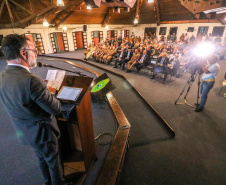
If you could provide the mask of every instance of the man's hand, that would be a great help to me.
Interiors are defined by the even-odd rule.
[[[49,86],[47,86],[47,87],[50,92],[51,93],[55,95],[56,93],[56,89]]]
[[[163,66],[163,64],[160,64],[160,66]]]

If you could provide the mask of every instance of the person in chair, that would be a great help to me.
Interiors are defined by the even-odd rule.
[[[37,51],[33,43],[29,39],[24,36],[16,34],[12,34],[6,36],[2,41],[2,50],[7,62],[7,66],[0,74],[0,102],[6,110],[11,119],[17,134],[20,143],[26,145],[30,145],[33,149],[38,158],[40,167],[45,185],[61,185],[65,184],[58,150],[58,140],[60,136],[60,132],[56,120],[54,116],[61,112],[61,104],[48,89],[42,79],[30,72],[31,68],[36,67],[37,63]]]
[[[125,59],[126,55],[126,51],[125,53],[123,46],[121,49],[121,51],[118,58],[115,60],[115,64],[113,68],[117,68],[118,67],[118,63],[121,64],[123,59]]]
[[[137,72],[138,72],[144,67],[148,66],[149,63],[148,63],[150,59],[149,55],[147,55],[147,51],[145,50],[144,49],[143,53],[139,58],[136,64],[135,65],[136,69],[137,67]]]
[[[157,63],[154,69],[154,72],[151,78],[152,79],[154,79],[157,74],[157,73],[162,72],[166,69],[165,68],[169,67],[169,58],[168,58],[166,53],[163,53],[161,57],[158,58]]]
[[[121,63],[122,63],[122,70],[126,69],[125,68],[125,64],[130,61],[133,55],[133,51],[132,53],[131,48],[128,48],[128,52],[126,53],[126,57],[123,59]]]

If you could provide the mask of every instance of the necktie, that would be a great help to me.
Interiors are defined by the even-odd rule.
[[[128,52],[127,58],[129,58],[130,52]]]
[[[143,62],[143,60],[145,56],[146,55],[143,55],[140,61]]]
[[[160,63],[161,64],[163,64],[164,60],[164,59],[163,57]]]

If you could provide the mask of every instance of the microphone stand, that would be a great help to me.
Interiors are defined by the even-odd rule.
[[[73,73],[80,75],[78,76],[89,77],[87,75],[83,74],[80,72],[72,71],[64,69],[57,67],[49,65],[46,65],[46,64],[42,66],[46,67],[53,68],[57,69],[62,70]]]

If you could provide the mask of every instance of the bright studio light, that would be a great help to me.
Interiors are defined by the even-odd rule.
[[[212,44],[208,43],[204,43],[206,42],[202,43],[196,46],[193,51],[194,54],[199,57],[206,57],[212,53],[213,53],[215,48],[214,47]]]
[[[63,25],[62,30],[66,31],[68,29],[66,28],[68,27],[64,26]]]
[[[91,9],[91,6],[87,5],[87,9]]]
[[[155,1],[153,0],[148,0],[148,3],[153,3]]]
[[[64,6],[64,1],[62,0],[57,0],[57,6]]]
[[[48,27],[49,25],[48,21],[44,18],[43,21],[43,25],[44,27]]]

